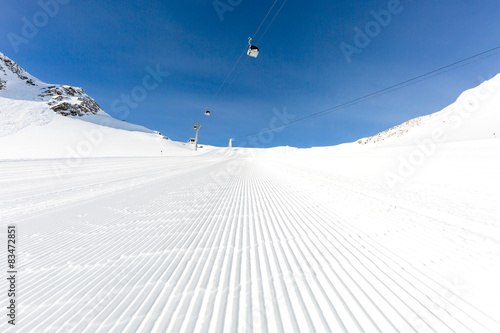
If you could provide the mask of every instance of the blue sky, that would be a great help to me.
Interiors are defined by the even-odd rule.
[[[57,13],[45,19],[38,1],[19,0],[13,1],[0,0],[0,50],[44,82],[80,86],[113,116],[157,130],[177,141],[185,141],[194,135],[193,122],[201,122],[200,141],[209,144],[226,146],[229,138],[243,137],[282,123],[276,117],[276,110],[298,118],[335,106],[483,51],[498,46],[500,2],[492,0],[474,1],[447,0],[435,1],[401,0],[398,6],[396,1],[310,1],[288,0],[264,36],[261,36],[282,0],[278,0],[274,10],[257,35],[261,52],[257,59],[244,56],[228,80],[232,83],[228,90],[225,85],[214,101],[214,95],[246,46],[248,36],[253,35],[274,1],[219,0],[231,8],[220,18],[212,0],[158,1],[147,0],[131,1],[59,0]],[[372,135],[412,118],[438,111],[454,101],[461,92],[500,72],[500,54],[460,69],[339,111],[295,124],[279,132],[252,140],[240,138],[235,145],[279,146],[284,145],[303,147],[333,145]],[[391,17],[390,23],[374,32],[369,44],[347,62],[340,46],[342,42],[355,46],[356,27],[362,30],[375,19],[371,13],[390,8],[399,8]],[[142,91],[148,67],[170,73],[162,81],[132,106],[122,101],[123,96]],[[26,20],[41,27],[13,46],[12,33],[22,37]],[[213,113],[209,118],[203,114],[207,105]],[[41,0],[50,3],[57,0]]]

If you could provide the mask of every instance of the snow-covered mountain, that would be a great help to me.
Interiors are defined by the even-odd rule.
[[[28,73],[15,62],[0,52],[0,159],[25,158],[93,157],[100,156],[158,156],[176,148],[186,150],[183,145],[171,141],[160,133],[144,127],[115,119],[105,112],[82,88],[63,85],[47,84]]]
[[[480,140],[500,137],[500,74],[484,82],[478,86],[462,93],[455,102],[439,112],[413,119],[370,137],[357,140],[359,144],[370,146],[408,146],[417,144],[421,141],[430,139],[437,143]]]
[[[82,116],[96,114],[103,111],[97,103],[85,93],[82,88],[62,85],[50,85],[43,82],[28,73],[16,63],[0,52],[0,88],[2,97],[21,100],[32,100],[43,101],[53,111],[64,116]]]

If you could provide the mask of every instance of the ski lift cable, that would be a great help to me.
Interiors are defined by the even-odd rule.
[[[240,61],[242,56],[246,53],[247,49],[247,47],[245,47],[245,48],[238,58],[233,66],[229,72],[224,79],[224,80],[217,90],[217,91],[214,96],[210,99],[210,105],[216,99],[227,80],[229,78]],[[255,38],[255,37],[264,23],[278,1],[279,0],[275,0],[271,7],[257,29],[253,35],[252,39]],[[266,32],[268,28],[269,30],[269,24],[266,29]],[[273,19],[273,21],[276,16],[276,14]],[[262,39],[262,37],[258,40]],[[281,11],[281,8],[283,5],[280,8]]]
[[[259,39],[257,43],[258,44],[262,39],[277,16],[283,7],[287,0],[285,0],[280,7],[266,28],[266,29]],[[221,98],[222,98],[231,86],[235,79],[244,67],[248,59],[247,57],[245,61],[243,64],[236,73],[231,80],[221,96]],[[251,39],[254,39],[258,32],[269,15],[277,2],[277,0],[275,0],[273,4],[268,12],[259,26]]]
[[[328,109],[323,110],[313,114],[297,119],[286,124],[271,130],[272,132],[279,131],[287,127],[303,121],[315,118],[323,115],[329,113],[355,105],[373,98],[381,96],[389,93],[423,81],[427,80],[436,76],[444,74],[465,66],[485,59],[497,54],[500,54],[500,52],[497,52],[478,59],[473,60],[467,63],[454,67],[442,72],[434,73],[434,75],[426,77],[419,76],[421,78],[417,81],[413,81],[418,79],[417,78],[411,79],[401,83],[355,99],[351,101],[344,103]],[[240,137],[234,138],[234,140],[247,138],[253,136],[258,135],[260,132]],[[450,66],[445,66],[446,69]]]
[[[457,67],[450,68],[445,71],[437,73],[427,77],[421,78],[419,80],[408,82],[400,86],[393,87],[388,90],[382,90],[374,93],[329,109],[307,116],[292,122],[286,125],[291,125],[294,123],[305,120],[315,118],[328,113],[349,107],[350,106],[390,93],[404,88],[424,81],[432,78],[455,70],[466,66],[472,63],[477,62],[484,59],[500,53],[500,52],[496,52],[496,53],[485,56],[482,58],[473,60],[467,63],[456,66]],[[277,131],[288,126],[283,126],[276,129]]]
[[[214,96],[213,96],[210,101],[210,105],[216,99],[222,88],[239,63],[242,57],[246,52],[247,51],[247,47],[246,46],[243,52],[242,52],[230,71],[227,75],[222,83],[219,87]],[[255,32],[252,38],[253,40],[257,34],[260,29],[265,22],[276,4],[278,0],[275,0],[264,18]],[[263,35],[260,37],[259,42],[267,31],[279,12],[280,12],[284,4],[288,0],[285,0],[283,4],[281,6],[278,11],[274,16],[270,23],[267,27]],[[223,95],[224,95],[228,88],[227,87],[224,91]],[[234,82],[234,76],[233,78],[229,86],[231,86],[232,82],[233,80]],[[238,72],[238,74],[241,70],[241,67]]]
[[[232,85],[234,81],[244,67],[249,58],[248,56],[235,74],[229,82],[227,86],[224,90],[220,98],[224,97],[224,96],[229,89]]]
[[[269,15],[276,4],[278,0],[275,0],[268,12],[260,24],[253,36],[252,39],[254,39],[260,29],[266,20]]]
[[[496,52],[496,53],[485,56],[479,59],[476,59],[462,65],[454,67],[442,72],[434,73],[434,75],[422,78],[420,80],[416,81],[409,80],[397,85],[392,86],[364,96],[328,109],[323,110],[318,112],[292,121],[287,124],[273,129],[272,132],[279,131],[287,127],[303,121],[315,118],[323,115],[329,113],[343,109],[360,103],[395,91],[423,81],[427,80],[436,76],[444,74],[478,61],[483,60],[487,58],[500,53],[500,52]],[[234,138],[234,140],[247,138],[253,136],[257,135],[261,132],[240,137]]]
[[[229,77],[232,73],[240,61],[242,57],[246,52],[247,51],[247,47],[245,45],[245,48],[232,68],[225,78],[221,85],[219,87],[215,95],[211,98],[210,103],[211,104],[215,99],[218,95],[220,91],[226,82]]]
[[[271,21],[268,25],[266,29],[259,39],[256,44],[259,44],[262,39],[267,32],[269,28],[276,18],[285,4],[286,4],[287,0],[284,0],[284,1],[274,16]]]
[[[311,119],[361,103],[370,99],[384,95],[409,86],[432,78],[452,71],[464,67],[468,65],[485,59],[495,55],[500,54],[500,51],[490,54],[490,52],[500,49],[500,45],[496,47],[445,66],[391,86],[341,104],[309,115],[295,120],[281,126],[273,129],[272,132],[279,131],[285,128],[303,121]],[[258,135],[260,132],[255,133],[233,139],[236,140],[247,138],[253,136]]]

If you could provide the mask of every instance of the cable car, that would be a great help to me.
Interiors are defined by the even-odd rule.
[[[259,53],[259,49],[258,47],[251,44],[252,37],[249,37],[249,42],[248,40],[249,46],[249,50],[248,48],[247,54],[252,57],[257,58],[257,57]]]

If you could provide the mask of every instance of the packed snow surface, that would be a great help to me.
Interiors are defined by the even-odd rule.
[[[500,332],[498,313],[500,257],[500,195],[499,190],[500,140],[441,144],[430,158],[410,177],[390,186],[382,175],[393,167],[390,161],[411,152],[415,147],[369,149],[360,146],[307,149],[279,148],[269,150],[213,148],[196,156],[106,158],[5,161],[0,163],[0,209],[2,238],[6,239],[7,224],[18,225],[19,263],[18,331],[151,332],[363,332]],[[14,330],[3,319],[0,323],[1,331]]]

